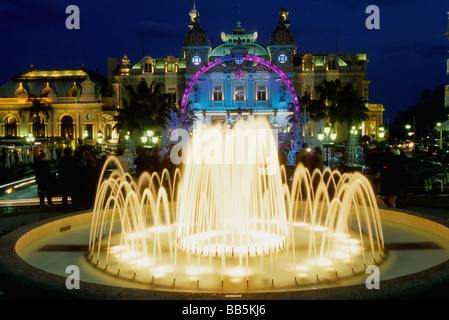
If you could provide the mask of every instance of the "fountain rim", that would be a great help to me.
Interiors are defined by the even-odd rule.
[[[107,299],[119,300],[134,299],[148,299],[163,300],[167,299],[190,300],[193,294],[195,299],[214,300],[226,300],[226,292],[189,292],[126,288],[88,282],[80,281],[81,290],[68,290],[65,286],[66,277],[54,274],[30,265],[19,256],[16,250],[17,243],[28,233],[45,225],[84,214],[90,214],[91,210],[87,210],[55,217],[33,223],[22,227],[9,233],[0,239],[0,276],[9,278],[17,287],[24,290],[24,295],[31,294],[33,299],[42,299],[48,295],[49,298],[90,300]],[[403,297],[412,294],[416,296],[423,293],[442,282],[449,282],[449,259],[430,268],[414,273],[401,276],[391,279],[381,281],[381,290],[368,290],[364,284],[325,288],[288,290],[282,291],[278,290],[270,292],[241,292],[241,300],[296,300],[325,299],[378,300]],[[381,212],[386,211],[393,216],[398,212],[412,217],[425,219],[433,223],[449,229],[449,222],[435,217],[406,210],[380,210]]]

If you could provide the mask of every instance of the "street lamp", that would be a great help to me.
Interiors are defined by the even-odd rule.
[[[97,134],[97,140],[100,145],[102,144],[103,140],[103,134],[101,130],[99,130]]]
[[[378,135],[381,140],[384,138],[385,134],[384,130],[385,132],[385,130],[384,126],[381,124],[378,129],[379,131]]]
[[[26,138],[27,143],[30,144],[34,143],[35,139],[32,133],[28,133],[28,134]]]
[[[89,135],[87,129],[85,129],[83,134],[83,138],[86,139],[87,139],[88,135]]]
[[[337,135],[334,129],[328,124],[326,124],[324,128],[324,134],[321,128],[318,134],[318,139],[322,142],[323,148],[324,146],[327,150],[326,154],[328,165],[329,168],[331,164],[331,149],[334,144],[334,142],[336,139]]]
[[[443,123],[439,122],[437,124],[437,129],[440,131],[439,146],[440,149],[443,149],[443,146],[442,141],[443,143],[442,134],[442,130],[441,126],[442,124]]]
[[[145,144],[147,143],[148,139],[149,138],[145,135],[144,134],[141,138],[142,143]]]

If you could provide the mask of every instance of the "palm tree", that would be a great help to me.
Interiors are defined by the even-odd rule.
[[[323,80],[321,84],[317,86],[317,92],[319,95],[318,101],[322,104],[329,107],[329,108],[333,108],[337,105],[338,93],[341,89],[341,83],[339,79],[335,80],[334,82],[334,80],[330,81]]]
[[[153,82],[148,86],[145,80],[142,80],[137,87],[127,86],[124,89],[127,94],[127,98],[123,98],[123,107],[118,109],[118,114],[114,117],[117,122],[115,128],[121,131],[129,131],[138,130],[142,133],[151,128],[153,129],[165,127],[168,118],[169,119],[171,110],[170,95],[162,92],[162,83]]]
[[[301,98],[300,99],[300,103],[303,108],[308,111],[312,120],[317,121],[327,118],[327,108],[325,104],[321,99],[317,100],[315,99],[311,99],[309,95],[306,95]]]
[[[369,110],[366,105],[367,101],[354,89],[352,83],[347,83],[342,89],[337,92],[336,98],[336,102],[335,106],[330,106],[329,113],[330,122],[333,123],[337,122],[342,123],[347,123],[349,129],[351,125],[357,125],[362,122],[370,118],[368,114]]]
[[[45,96],[39,96],[29,95],[28,102],[32,104],[19,110],[20,117],[22,117],[26,114],[28,114],[30,119],[33,121],[32,126],[33,135],[37,137],[43,137],[45,134],[44,126],[45,124],[41,122],[41,114],[48,118],[53,114],[54,110],[50,103],[45,100]]]

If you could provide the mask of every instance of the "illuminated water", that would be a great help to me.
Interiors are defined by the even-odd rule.
[[[343,174],[327,169],[322,172],[317,170],[311,175],[303,166],[298,166],[290,180],[283,165],[279,167],[276,144],[270,126],[265,120],[252,120],[238,123],[232,130],[219,128],[200,128],[193,134],[183,171],[177,170],[172,177],[166,169],[161,175],[145,173],[136,181],[121,169],[119,161],[113,157],[108,159],[103,170],[101,182],[98,188],[90,234],[88,258],[92,264],[112,275],[169,289],[182,289],[197,288],[230,291],[251,290],[255,291],[304,286],[319,282],[332,282],[364,273],[367,265],[378,264],[386,257],[381,223],[373,191],[368,180],[359,173]],[[106,179],[102,179],[109,165],[119,167]]]

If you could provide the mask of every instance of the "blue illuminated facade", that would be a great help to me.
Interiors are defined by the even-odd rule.
[[[231,125],[237,120],[251,115],[267,117],[273,126],[288,132],[294,125],[294,116],[295,98],[283,76],[287,77],[298,97],[307,96],[312,99],[317,99],[317,87],[324,81],[340,80],[342,86],[351,82],[359,93],[369,102],[369,81],[366,76],[366,65],[368,61],[366,53],[356,53],[298,54],[295,38],[289,27],[288,12],[283,6],[278,14],[278,21],[266,46],[258,43],[258,32],[246,33],[239,20],[231,33],[221,33],[221,44],[213,45],[206,32],[201,28],[199,11],[195,7],[189,12],[190,20],[182,48],[182,57],[155,58],[147,55],[133,65],[128,58],[110,60],[110,70],[117,70],[110,75],[114,104],[120,105],[124,85],[137,85],[142,79],[150,83],[154,81],[163,83],[166,93],[173,94],[173,102],[181,110],[187,87],[189,92],[185,105],[194,114],[197,121],[193,126],[199,123]],[[362,134],[375,134],[382,121],[383,106],[379,104],[369,104],[370,118],[362,124]],[[230,56],[238,57],[244,55],[255,56],[271,63],[271,65],[240,59],[223,59]],[[345,133],[347,129],[337,125],[336,130]],[[193,77],[200,73],[200,77],[192,81]],[[209,68],[217,58],[219,62]],[[274,67],[278,68],[280,72],[274,72]],[[339,135],[340,139],[345,139],[344,135]]]

